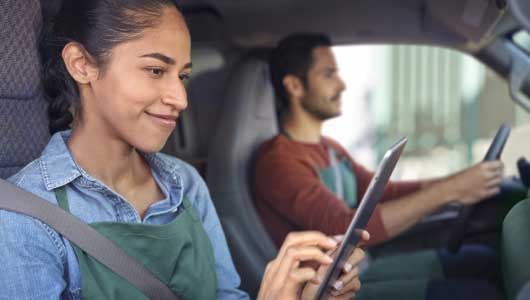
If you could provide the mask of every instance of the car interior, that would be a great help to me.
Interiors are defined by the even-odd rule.
[[[236,1],[232,0],[180,0],[180,5],[190,28],[192,39],[193,74],[187,86],[190,107],[179,117],[176,129],[162,151],[186,161],[196,167],[207,183],[225,233],[233,259],[242,281],[241,288],[254,297],[257,293],[266,263],[275,257],[277,249],[261,223],[253,204],[251,187],[253,155],[261,143],[279,132],[275,108],[275,96],[268,72],[267,55],[281,38],[295,32],[326,32],[336,45],[425,45],[452,49],[472,56],[507,83],[512,100],[530,114],[530,52],[515,41],[514,36],[523,31],[530,32],[530,0],[387,0],[331,1],[303,0]],[[0,62],[0,178],[8,178],[38,156],[49,139],[46,104],[42,94],[39,43],[44,24],[50,20],[61,4],[61,0],[1,0],[0,5],[0,37],[2,53]],[[522,175],[504,179],[500,194],[474,207],[462,243],[477,242],[498,246],[502,260],[503,280],[499,285],[507,300],[528,295],[530,280],[530,261],[527,254],[530,249],[530,200],[524,200],[528,192],[528,183]],[[375,257],[396,253],[446,246],[462,214],[459,205],[451,205],[424,219],[410,230],[390,241],[369,249],[370,254]],[[510,104],[499,101],[498,106]]]

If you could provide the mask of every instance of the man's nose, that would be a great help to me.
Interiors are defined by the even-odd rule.
[[[338,77],[338,87],[340,91],[344,91],[346,89],[346,85],[342,78],[340,77]]]

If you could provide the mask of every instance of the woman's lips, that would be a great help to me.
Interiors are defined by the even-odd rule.
[[[146,114],[150,116],[156,123],[164,127],[169,128],[174,128],[176,125],[176,120],[178,116],[176,115],[169,115],[157,114],[146,112]]]

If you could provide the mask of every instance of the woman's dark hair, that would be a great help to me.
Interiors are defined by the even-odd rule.
[[[174,0],[64,0],[61,7],[56,15],[45,28],[43,41],[40,48],[43,64],[43,86],[48,103],[49,129],[51,134],[68,128],[73,119],[72,110],[79,112],[80,107],[78,86],[69,74],[63,61],[61,53],[65,45],[70,42],[76,42],[82,45],[92,61],[99,66],[104,66],[112,48],[121,43],[135,39],[146,29],[156,25],[159,20],[165,6],[171,6],[178,7]]]
[[[271,80],[276,93],[276,103],[278,114],[281,116],[284,111],[288,108],[289,104],[288,96],[283,83],[284,76],[293,75],[297,77],[301,80],[305,87],[307,87],[307,74],[313,63],[313,49],[320,47],[328,47],[332,45],[330,38],[326,35],[321,33],[297,33],[289,36],[280,41],[276,48],[272,51],[269,60]]]

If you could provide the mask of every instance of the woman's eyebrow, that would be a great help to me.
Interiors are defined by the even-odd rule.
[[[139,56],[142,57],[148,57],[152,58],[157,59],[167,64],[171,65],[175,65],[175,60],[173,59],[172,58],[160,53],[148,53],[150,54],[146,54]]]

